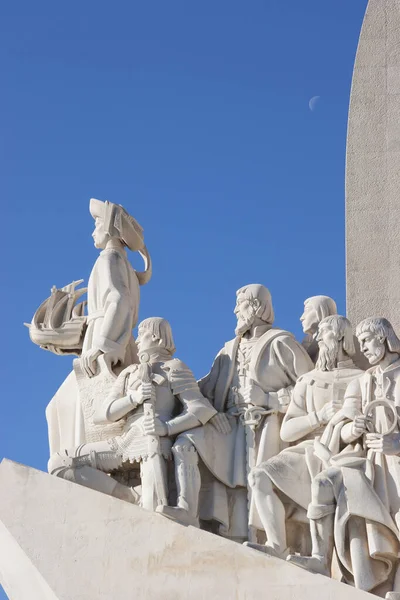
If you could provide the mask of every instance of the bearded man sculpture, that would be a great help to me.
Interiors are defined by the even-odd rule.
[[[328,421],[342,406],[345,390],[350,381],[364,373],[355,367],[351,357],[355,354],[351,323],[344,317],[335,315],[324,319],[319,323],[317,339],[319,347],[319,356],[315,369],[300,377],[294,388],[292,398],[281,428],[281,439],[287,443],[300,442],[285,449],[278,455],[253,469],[250,474],[249,481],[253,491],[253,497],[267,537],[267,544],[248,543],[252,547],[260,550],[283,559],[288,555],[286,524],[287,514],[293,515],[300,507],[305,512],[311,500],[311,479],[323,469],[323,462],[314,454],[314,440],[322,434]]]
[[[313,365],[306,352],[290,333],[273,327],[274,315],[270,293],[263,285],[251,284],[238,290],[235,312],[237,319],[236,338],[225,345],[216,358],[209,374],[198,383],[203,395],[209,399],[218,412],[204,427],[180,435],[173,446],[178,490],[178,506],[163,506],[158,509],[163,515],[181,522],[195,524],[199,518],[220,523],[220,533],[233,539],[244,541],[249,535],[248,524],[249,520],[247,476],[251,467],[262,462],[280,451],[279,431],[281,423],[281,413],[287,409],[293,387],[298,377],[311,369]],[[250,522],[252,529],[260,526],[257,516],[250,504]],[[201,504],[199,512],[200,475],[197,456],[201,457],[202,483]]]
[[[309,354],[314,363],[316,363],[318,356],[319,346],[317,338],[318,334],[318,326],[321,321],[327,317],[337,314],[337,307],[335,301],[330,297],[322,295],[318,295],[309,298],[304,301],[304,311],[300,319],[302,324],[303,330],[306,335],[302,343]]]
[[[200,426],[217,412],[201,394],[197,382],[188,367],[178,359],[173,358],[175,348],[170,325],[164,318],[148,318],[140,324],[138,330],[138,345],[141,364],[132,364],[120,373],[107,399],[99,404],[95,416],[95,423],[106,424],[123,420],[123,430],[121,434],[108,439],[85,444],[52,456],[48,468],[50,473],[77,483],[140,505],[152,511],[161,502],[166,502],[169,495],[166,462],[171,459],[172,437],[187,429]],[[141,498],[137,491],[120,483],[108,475],[123,469],[130,469],[134,463],[140,464]]]
[[[336,456],[331,445],[330,466],[319,474],[312,483],[312,499],[308,509],[312,538],[312,557],[290,556],[289,561],[310,570],[329,575],[334,544],[344,580],[356,587],[392,599],[400,600],[399,545],[400,511],[400,433],[398,419],[400,412],[400,342],[390,323],[385,318],[370,318],[361,322],[355,330],[362,351],[372,367],[359,378],[350,383],[346,391],[343,409],[333,417],[331,424],[335,425],[332,438],[341,438],[342,444],[348,445]]]

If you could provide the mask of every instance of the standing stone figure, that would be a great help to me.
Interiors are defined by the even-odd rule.
[[[107,202],[91,199],[90,204],[90,212],[95,221],[93,236],[95,246],[102,250],[93,267],[89,280],[87,294],[88,313],[87,318],[87,327],[83,341],[82,355],[79,362],[75,361],[74,369],[64,382],[46,409],[49,434],[50,454],[87,442],[88,430],[87,416],[82,405],[89,402],[89,413],[93,400],[89,385],[83,395],[77,384],[78,371],[84,377],[95,378],[100,372],[100,356],[108,373],[108,380],[105,384],[93,383],[92,390],[97,386],[105,390],[113,378],[112,369],[117,366],[121,369],[137,361],[137,354],[132,332],[137,323],[140,297],[139,286],[148,282],[151,276],[151,260],[144,244],[143,230],[133,217],[128,214],[122,206]],[[140,252],[145,261],[146,268],[145,272],[136,272],[129,263],[125,248]]]
[[[132,330],[137,325],[140,296],[140,286],[148,282],[151,276],[151,265],[147,262],[147,270],[143,273],[135,272],[127,258],[126,247],[133,251],[140,251],[148,262],[148,255],[144,245],[142,228],[121,206],[91,198],[90,205],[90,212],[95,221],[93,235],[95,247],[102,250],[92,270],[88,284],[88,309],[87,328],[84,339],[81,361],[84,370],[90,378],[96,374],[96,359],[103,354],[110,367],[118,363],[124,366],[137,362],[137,355]]]
[[[300,511],[300,518],[305,513],[311,500],[311,480],[323,469],[323,463],[314,453],[314,440],[321,435],[332,416],[342,407],[345,391],[349,382],[364,372],[356,368],[351,358],[355,353],[351,323],[344,317],[336,315],[324,319],[319,323],[317,339],[319,347],[319,356],[315,369],[300,377],[296,383],[288,410],[284,418],[281,430],[281,439],[288,443],[300,442],[285,449],[281,453],[256,467],[251,472],[249,478],[255,504],[266,534],[267,540],[265,545],[249,543],[250,546],[280,558],[286,558],[288,551],[286,526],[288,515],[293,519]]]
[[[107,399],[99,404],[95,417],[97,424],[105,424],[123,420],[123,431],[120,435],[104,440],[84,444],[61,453],[54,454],[49,461],[49,472],[63,478],[134,503],[139,503],[139,495],[136,490],[121,484],[108,475],[132,467],[135,463],[140,465],[141,494],[140,505],[152,511],[159,503],[167,503],[168,489],[166,462],[171,459],[172,438],[181,432],[206,423],[216,412],[209,402],[201,394],[197,383],[190,369],[178,359],[173,358],[175,348],[170,325],[165,319],[155,317],[144,320],[139,326],[137,340],[141,364],[132,364],[120,373]]]
[[[344,580],[358,588],[383,596],[389,591],[388,599],[400,599],[400,576],[398,567],[400,514],[400,432],[398,422],[400,411],[400,342],[390,323],[385,318],[370,318],[363,321],[357,326],[356,333],[362,351],[372,367],[359,378],[350,383],[346,391],[343,408],[332,420],[335,424],[332,438],[340,436],[342,443],[348,444],[340,454],[332,456],[329,467],[316,476],[312,485],[312,499],[308,510],[313,544],[311,557],[291,556],[290,561],[303,567],[326,575],[330,575],[330,565],[334,544]]]
[[[306,336],[303,341],[302,344],[309,354],[313,362],[316,363],[318,356],[319,345],[317,340],[318,330],[318,326],[321,321],[327,317],[337,314],[337,309],[335,301],[330,297],[322,295],[307,298],[304,303],[304,311],[300,319],[304,332]]]
[[[253,284],[238,289],[235,313],[237,318],[236,337],[225,344],[217,356],[209,374],[199,382],[202,393],[211,401],[218,413],[204,427],[181,434],[175,442],[173,449],[178,487],[178,506],[160,507],[159,511],[166,516],[184,523],[194,523],[199,516],[205,520],[214,520],[221,524],[220,534],[242,541],[248,538],[248,501],[247,476],[251,467],[262,462],[280,451],[280,438],[281,412],[285,411],[289,403],[293,387],[298,377],[311,369],[313,365],[306,352],[290,333],[273,327],[274,315],[270,293],[263,285]],[[202,488],[200,512],[199,507],[200,482],[198,456],[202,462]],[[252,513],[250,524],[257,527],[258,521]]]

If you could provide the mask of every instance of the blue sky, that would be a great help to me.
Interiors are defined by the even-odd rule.
[[[93,224],[87,208],[90,196],[123,204],[141,222],[154,263],[153,281],[143,289],[140,317],[165,316],[173,326],[179,357],[189,364],[198,378],[207,372],[216,353],[233,334],[235,290],[248,282],[263,282],[272,292],[277,324],[301,337],[299,320],[304,299],[317,293],[333,295],[342,314],[345,310],[344,212],[344,167],[347,117],[352,68],[366,0],[255,0],[246,3],[233,0],[122,2],[4,2],[0,9],[1,134],[2,230],[2,384],[1,455],[44,470],[48,456],[45,407],[69,371],[72,362],[34,347],[22,323],[29,320],[54,283],[59,287],[76,278],[87,278],[97,255],[90,236]],[[313,112],[307,106],[312,96],[321,96]]]

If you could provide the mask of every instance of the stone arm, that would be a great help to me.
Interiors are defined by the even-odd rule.
[[[341,440],[346,444],[352,443],[363,435],[364,431],[358,431],[354,426],[354,419],[358,416],[362,414],[362,396],[361,392],[360,379],[357,379],[350,382],[345,392],[343,407],[341,412],[347,417],[353,419],[344,425],[341,431]]]
[[[213,364],[209,373],[198,381],[198,385],[201,393],[205,398],[207,398],[213,405],[215,397],[215,390],[218,379],[220,372],[223,353],[223,348],[217,355],[214,360]]]
[[[276,394],[269,394],[268,404],[268,408],[275,408],[285,413],[292,397],[295,383],[299,377],[313,369],[314,365],[305,349],[290,335],[279,336],[279,337],[271,343],[271,357],[273,362],[279,366],[285,375],[286,381],[282,387]]]
[[[123,360],[127,345],[132,334],[132,329],[137,319],[139,297],[135,298],[131,297],[127,267],[119,252],[107,251],[99,257],[98,273],[99,277],[99,291],[102,296],[101,301],[104,313],[100,330],[93,339],[93,349],[99,350],[105,354],[111,354],[118,360]]]
[[[294,387],[293,392],[287,412],[284,417],[280,433],[281,439],[285,442],[295,442],[306,436],[316,429],[318,429],[321,425],[318,415],[315,411],[308,413],[306,407],[307,382],[299,381]]]
[[[96,410],[93,418],[94,424],[104,424],[117,421],[124,417],[138,406],[140,402],[139,393],[137,390],[127,389],[128,381],[129,377],[133,370],[137,369],[136,365],[128,367],[121,372],[113,386],[111,391],[106,400],[99,405]]]
[[[168,435],[173,436],[184,431],[203,425],[217,413],[211,404],[201,393],[193,374],[187,366],[179,360],[175,358],[172,365],[168,370],[168,377],[173,394],[178,398],[181,403],[183,408],[182,412],[171,420],[167,421]]]

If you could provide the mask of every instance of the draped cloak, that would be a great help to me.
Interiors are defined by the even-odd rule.
[[[247,495],[247,476],[245,459],[246,447],[246,431],[237,415],[227,413],[233,430],[228,434],[220,434],[211,423],[184,433],[195,446],[206,469],[202,477],[203,488],[200,505],[200,517],[204,519],[214,519],[222,524],[225,533],[231,537],[241,537],[247,535],[248,515],[242,511],[238,517],[232,518],[234,510],[227,489],[241,488]],[[305,349],[295,340],[293,335],[285,331],[271,328],[257,340],[252,352],[250,366],[250,377],[266,394],[275,395],[282,390],[290,392],[298,377],[314,367]],[[226,343],[216,358],[209,374],[199,382],[201,393],[208,398],[218,412],[226,412],[228,400],[235,371],[238,367],[237,360],[240,338],[236,338]],[[281,448],[279,433],[281,422],[281,415],[276,411],[272,414],[264,417],[256,431],[254,464],[259,464],[278,453]],[[259,520],[254,507],[250,507],[251,520],[258,527]],[[231,522],[236,520],[240,521],[236,532]]]
[[[137,322],[140,296],[139,282],[135,272],[129,262],[124,248],[110,248],[102,251],[95,263],[89,279],[87,292],[88,308],[87,328],[83,344],[83,352],[93,349],[98,349],[105,353],[112,352],[119,358],[121,368],[137,362],[137,353],[132,331]],[[75,374],[72,370],[46,408],[50,450],[50,454],[85,443],[85,425],[81,408]]]
[[[349,383],[363,374],[361,370],[356,368],[351,359],[338,364],[338,368],[329,371],[313,370],[299,378],[294,389],[290,404],[282,424],[281,435],[285,440],[285,433],[290,426],[290,422],[308,427],[309,432],[299,439],[297,443],[285,449],[279,454],[258,467],[266,472],[275,485],[285,496],[285,504],[287,499],[306,510],[311,500],[311,486],[312,480],[325,466],[322,461],[314,452],[314,439],[322,435],[325,428],[324,424],[320,424],[315,414],[334,398],[343,402],[346,389]]]
[[[336,502],[334,537],[337,556],[346,581],[365,591],[371,591],[390,577],[393,567],[398,561],[399,552],[400,506],[400,455],[388,455],[363,448],[360,443],[351,444],[338,454],[337,431],[341,429],[352,413],[354,417],[363,411],[368,403],[374,399],[383,398],[393,403],[400,417],[400,359],[383,370],[378,366],[371,368],[362,376],[350,384],[346,391],[342,414],[342,421],[337,423],[327,444],[334,456],[331,460],[332,467],[325,472],[332,483]],[[373,413],[374,432],[384,433],[392,422],[393,418],[386,407],[380,406]],[[324,506],[317,506],[323,516]],[[377,379],[381,382],[377,390]],[[399,432],[398,421],[395,432]]]

